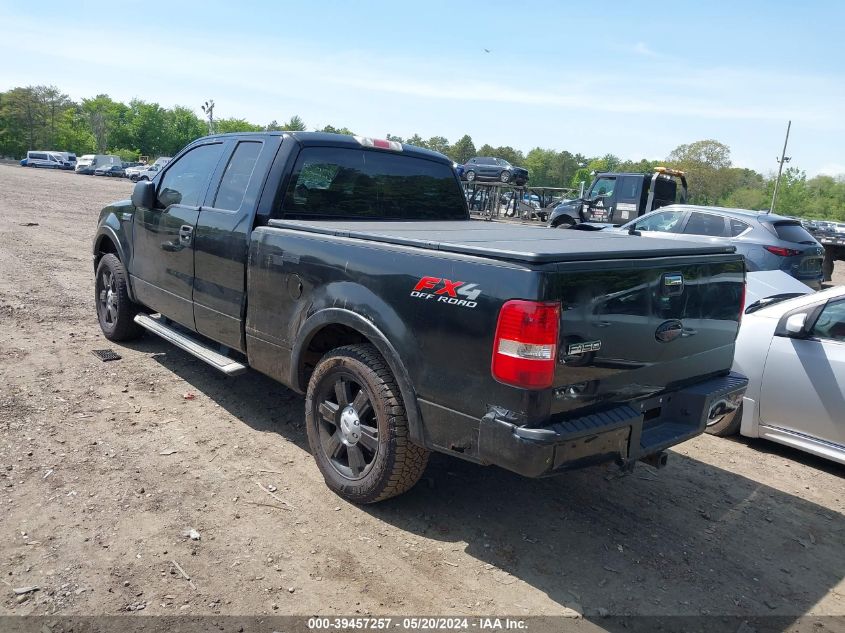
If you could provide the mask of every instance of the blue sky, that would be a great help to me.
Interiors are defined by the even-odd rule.
[[[711,137],[731,146],[733,163],[767,173],[775,169],[788,118],[793,120],[789,151],[793,164],[809,173],[845,173],[845,1],[694,2],[603,2],[399,2],[166,2],[161,1],[29,3],[0,1],[0,90],[19,85],[55,84],[76,99],[101,93],[126,101],[134,97],[198,109],[203,100],[214,98],[218,117],[242,117],[261,124],[299,114],[311,128],[331,124],[368,135],[443,135],[453,142],[467,132],[477,144],[511,145],[525,151],[537,146],[595,155],[614,153],[624,158],[664,158],[676,145]]]

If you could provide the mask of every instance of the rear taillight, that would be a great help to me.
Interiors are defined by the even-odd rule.
[[[543,389],[552,386],[555,371],[561,307],[559,303],[549,303],[519,300],[506,301],[501,309],[495,334],[491,370],[495,379],[506,384],[529,389]]]
[[[774,246],[764,246],[765,250],[769,252],[778,256],[785,257],[798,256],[802,251],[786,248]]]

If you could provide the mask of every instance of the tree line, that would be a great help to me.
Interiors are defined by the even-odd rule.
[[[209,124],[190,108],[182,106],[167,108],[138,99],[123,104],[104,94],[75,101],[54,86],[27,86],[0,92],[0,156],[22,158],[30,149],[51,149],[77,153],[106,153],[119,155],[125,160],[136,160],[140,156],[172,156],[191,141],[209,132]],[[463,163],[473,156],[495,156],[529,169],[531,185],[577,189],[582,181],[588,185],[594,172],[609,171],[651,172],[656,166],[665,165],[686,171],[691,203],[765,210],[770,206],[774,184],[773,175],[733,166],[728,146],[710,138],[678,146],[663,160],[623,160],[611,153],[598,157],[537,147],[525,153],[510,146],[476,145],[470,135],[465,135],[453,143],[441,135],[425,139],[417,134],[407,138],[387,134],[387,138],[441,152],[457,163]],[[775,211],[783,214],[845,221],[845,175],[807,177],[804,171],[791,166],[783,173]],[[272,121],[262,126],[237,117],[214,119],[213,126],[216,133],[246,131],[307,130],[306,123],[296,114],[283,123]],[[317,131],[353,134],[352,129],[327,125]]]

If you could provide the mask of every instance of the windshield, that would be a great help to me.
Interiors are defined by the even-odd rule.
[[[763,298],[752,303],[746,308],[745,313],[749,314],[768,306],[774,305],[783,301],[804,295],[806,293],[785,293]]]

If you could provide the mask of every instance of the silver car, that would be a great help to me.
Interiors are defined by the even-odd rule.
[[[782,270],[814,289],[819,289],[823,280],[822,265],[824,254],[823,246],[801,225],[799,220],[771,214],[739,209],[685,205],[668,205],[612,230],[634,232],[647,235],[697,241],[727,243],[734,246],[744,256],[748,271],[771,270]]]
[[[780,287],[785,291],[765,298],[766,292],[758,292],[759,297],[748,304],[738,333],[733,370],[748,376],[749,382],[741,407],[710,423],[707,430],[714,435],[731,435],[738,432],[744,436],[764,438],[845,464],[845,287],[841,286],[814,293],[801,294],[800,283],[796,287]]]

